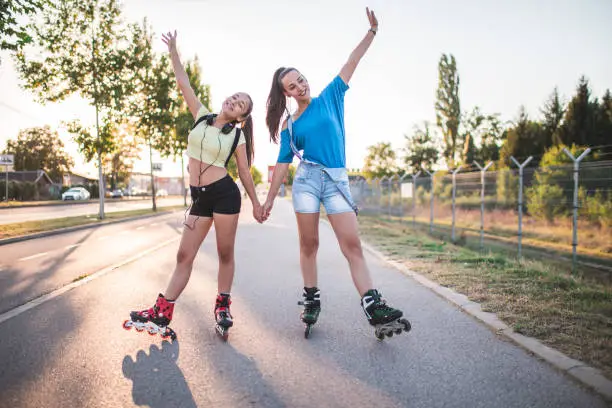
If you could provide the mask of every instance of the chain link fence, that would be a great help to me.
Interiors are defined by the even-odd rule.
[[[612,272],[612,160],[587,162],[545,167],[528,167],[529,162],[519,163],[513,167],[496,170],[477,163],[469,169],[458,168],[453,172],[441,171],[368,180],[362,177],[354,177],[350,184],[353,197],[363,214],[370,214],[425,231],[434,236],[460,245],[483,251],[501,252],[521,258],[547,258],[572,262],[573,270],[579,265]]]

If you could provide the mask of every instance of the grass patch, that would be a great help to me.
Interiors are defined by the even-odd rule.
[[[48,220],[30,221],[25,222],[0,225],[0,239],[10,238],[64,228],[92,224],[103,224],[109,221],[134,217],[152,214],[162,214],[170,212],[177,209],[184,209],[183,205],[164,207],[155,212],[150,209],[144,209],[105,213],[105,220],[99,220],[96,215],[89,215],[70,217],[52,219]]]
[[[76,282],[86,278],[90,275],[86,274],[83,274],[85,275],[78,276],[77,278],[74,278],[72,282]]]
[[[612,379],[612,277],[573,276],[567,269],[553,263],[536,260],[519,261],[501,254],[487,253],[483,254],[468,248],[456,246],[431,236],[419,229],[415,230],[380,217],[365,215],[360,215],[359,220],[362,237],[387,255],[403,263],[415,271],[480,303],[483,309],[494,313],[517,332],[538,339],[546,344],[602,370],[607,377]]]

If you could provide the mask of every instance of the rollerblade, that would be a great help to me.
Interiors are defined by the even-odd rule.
[[[408,332],[411,328],[409,321],[402,318],[403,314],[400,310],[388,306],[377,290],[371,289],[365,294],[361,300],[361,305],[371,325],[375,326],[375,335],[380,341],[384,340],[385,336],[391,337],[395,334],[399,335],[404,331]]]
[[[153,307],[142,311],[132,311],[130,314],[130,320],[126,320],[123,324],[124,329],[129,330],[133,327],[139,332],[146,330],[151,336],[158,334],[164,339],[170,338],[174,341],[177,337],[175,332],[168,326],[172,318],[174,306],[174,302],[170,302],[160,293]]]
[[[303,305],[304,308],[300,316],[302,321],[305,325],[305,333],[304,331],[305,338],[308,338],[311,332],[312,326],[316,323],[321,309],[320,304],[320,291],[317,287],[311,288],[306,288],[305,286],[303,294],[304,300],[298,302],[298,305]]]
[[[233,326],[233,320],[230,311],[231,300],[229,294],[222,293],[217,296],[215,306],[215,312],[214,310],[216,324],[215,328],[217,332],[221,337],[225,341],[227,341],[229,333],[229,328]]]

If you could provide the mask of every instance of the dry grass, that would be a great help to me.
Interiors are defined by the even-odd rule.
[[[557,217],[553,223],[549,223],[524,214],[523,219],[523,238],[533,245],[572,253],[572,217]],[[579,250],[588,255],[604,257],[612,260],[612,229],[579,219],[578,227]],[[484,230],[488,235],[501,238],[512,238],[516,239],[518,227],[518,215],[515,210],[493,209],[485,209],[484,216]],[[475,231],[480,231],[480,209],[464,209],[459,206],[456,210],[456,228]],[[452,222],[452,215],[451,206],[435,201],[434,206],[434,221],[436,225],[450,226]],[[417,204],[415,216],[417,221],[424,223],[429,223],[430,217],[429,201],[425,205]],[[412,205],[405,204],[403,210],[406,219],[412,219]],[[379,210],[385,215],[388,211],[388,200],[383,199]],[[399,200],[397,204],[392,202],[391,210],[398,214],[399,210]],[[373,208],[378,208],[375,203]]]
[[[128,218],[150,214],[163,214],[178,209],[183,209],[183,206],[172,206],[170,207],[164,207],[156,212],[154,212],[150,209],[146,209],[106,213],[105,220],[101,221],[95,216],[83,216],[60,218],[47,220],[33,221],[0,225],[0,239],[10,238],[69,227],[92,224],[102,224],[106,221]]]
[[[382,251],[404,263],[413,270],[480,303],[484,310],[496,313],[502,320],[517,332],[536,338],[576,359],[581,360],[602,370],[607,377],[612,379],[612,286],[610,279],[602,281],[573,276],[552,264],[535,261],[520,262],[500,255],[486,255],[433,238],[424,233],[372,216],[360,215],[359,220],[362,237]]]

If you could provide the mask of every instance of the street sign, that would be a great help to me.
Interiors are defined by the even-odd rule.
[[[162,163],[152,163],[152,170],[155,171],[162,171]]]
[[[14,155],[10,154],[2,154],[4,155],[0,155],[0,165],[14,165]]]

